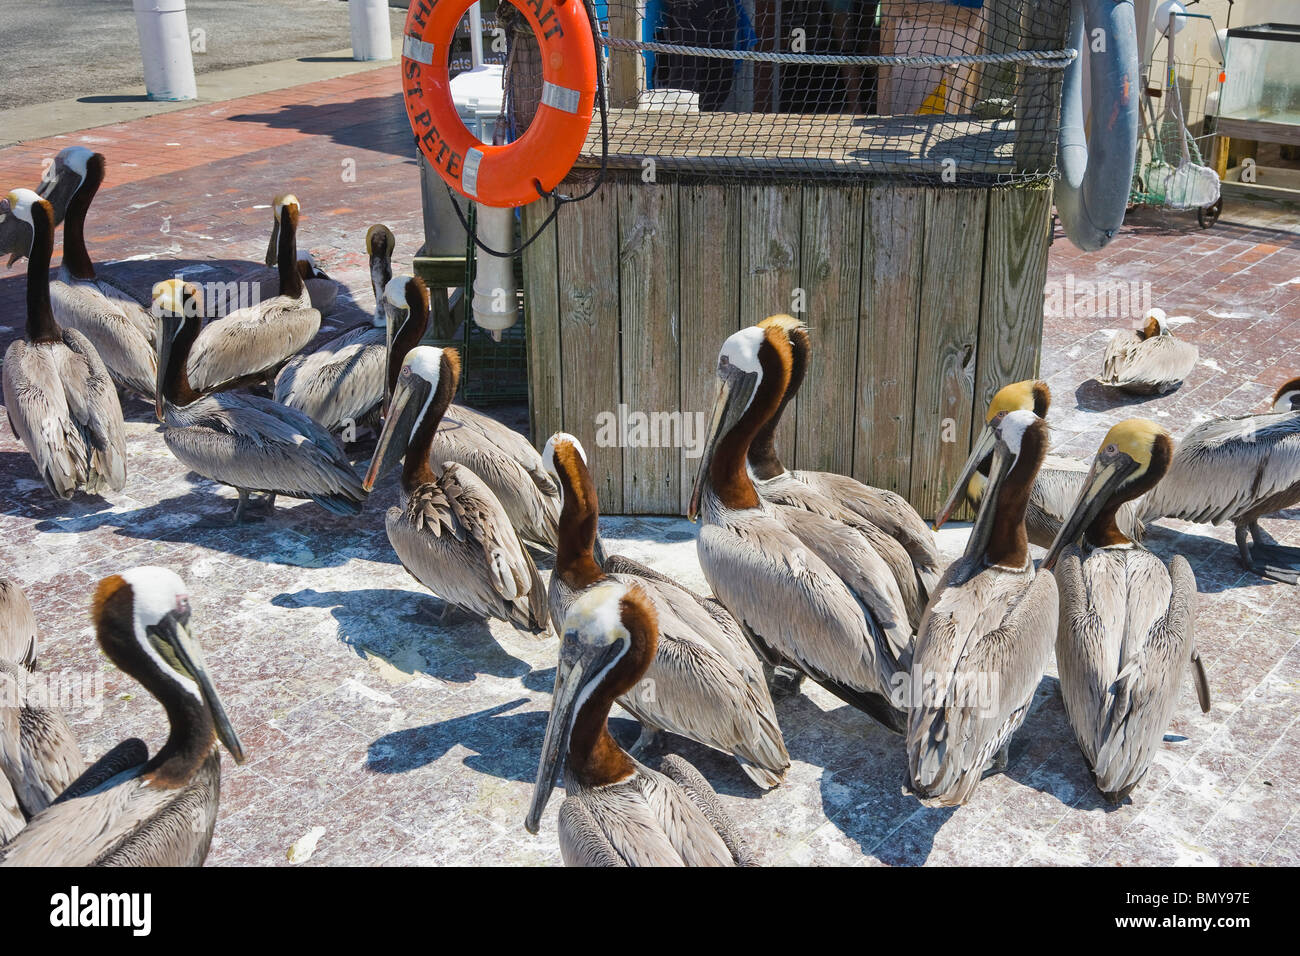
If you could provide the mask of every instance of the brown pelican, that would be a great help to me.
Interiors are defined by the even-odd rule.
[[[407,352],[385,422],[363,486],[368,492],[378,478],[405,456],[401,479],[402,505],[388,509],[386,523],[389,540],[407,572],[448,603],[484,618],[497,618],[534,633],[549,628],[545,592],[535,565],[524,548],[501,505],[486,484],[471,469],[453,462],[440,463],[437,473],[429,464],[434,434],[454,395],[459,381],[459,358],[455,350],[421,346]]]
[[[156,355],[153,318],[146,309],[128,290],[97,274],[85,244],[85,220],[91,204],[105,177],[105,157],[79,145],[62,149],[40,184],[39,194],[53,205],[56,223],[64,219],[63,261],[56,280],[51,283],[52,308],[56,319],[62,327],[78,329],[94,345],[116,385],[152,401],[156,374]]]
[[[154,313],[159,316],[157,406],[158,419],[164,423],[163,438],[175,457],[189,469],[212,480],[236,488],[240,496],[232,518],[236,525],[243,519],[251,491],[266,493],[272,508],[276,495],[311,499],[335,514],[352,515],[359,513],[366,493],[346,457],[328,431],[299,411],[264,398],[226,393],[201,396],[191,384],[189,354],[199,334],[198,289],[177,280],[168,280],[155,286]]]
[[[13,793],[15,806],[21,809],[20,824],[50,804],[85,768],[76,740],[62,713],[51,704],[49,688],[35,686],[37,636],[34,616],[24,593],[14,582],[0,577],[0,843],[17,831],[6,833],[3,792]]]
[[[1300,578],[1300,549],[1280,546],[1265,539],[1258,522],[1263,517],[1300,504],[1300,377],[1286,382],[1275,394],[1271,411],[1258,414],[1215,419],[1194,427],[1179,443],[1166,477],[1147,495],[1141,509],[1144,521],[1164,517],[1217,524],[1231,521],[1236,527],[1236,541],[1243,566],[1267,578],[1294,585]]]
[[[14,250],[29,257],[26,291],[26,335],[9,344],[3,366],[3,397],[11,429],[26,448],[51,494],[68,499],[79,489],[94,495],[106,489],[121,490],[126,480],[125,433],[120,403],[107,369],[91,343],[76,329],[60,329],[51,310],[49,273],[54,227],[51,205],[31,191],[22,189],[9,193],[1,211],[27,226],[27,245]]]
[[[298,222],[298,206],[290,195],[283,204],[276,207],[281,227],[278,235],[280,283],[277,294],[208,322],[197,337],[188,369],[189,379],[195,390],[204,394],[271,379],[286,360],[310,343],[319,331],[321,315],[311,304],[301,275],[291,264],[296,261],[296,237]],[[202,315],[202,301],[194,297]]]
[[[725,620],[712,616],[688,591],[656,577],[628,573],[606,574],[596,562],[594,551],[599,513],[596,493],[582,445],[571,435],[559,432],[548,441],[542,457],[561,488],[564,502],[560,520],[560,535],[548,592],[551,621],[562,621],[574,603],[586,590],[611,581],[639,586],[653,605],[659,622],[658,649],[645,674],[653,693],[641,693],[637,686],[619,702],[642,723],[642,742],[648,742],[659,729],[667,730],[735,756],[748,776],[763,789],[777,786],[790,763],[760,661],[737,623],[726,614]]]
[[[36,815],[14,840],[0,849],[0,866],[199,866],[206,857],[217,815],[220,784],[220,741],[239,764],[244,760],[243,748],[225,713],[206,666],[200,646],[190,632],[191,609],[186,586],[172,570],[142,566],[102,580],[96,590],[92,614],[100,647],[112,663],[141,683],[163,705],[171,725],[167,742],[150,760],[141,740],[128,739],[83,773],[52,805]]]
[[[930,806],[957,806],[967,801],[987,768],[1004,769],[1010,738],[1026,717],[1038,683],[1050,659],[1057,627],[1058,599],[1056,583],[1050,572],[1036,571],[1028,554],[1025,518],[1031,487],[1047,449],[1047,424],[1031,411],[1015,411],[1001,417],[993,427],[995,439],[988,485],[963,556],[946,571],[925,613],[912,665],[906,745],[911,789]]]
[[[1097,381],[1132,394],[1164,394],[1178,387],[1195,366],[1199,356],[1198,347],[1174,337],[1165,322],[1166,316],[1163,310],[1154,307],[1146,315],[1144,325],[1138,329],[1127,329],[1116,333],[1107,346],[1103,362],[1103,373]]]
[[[753,865],[749,852],[709,784],[690,764],[675,755],[664,759],[659,773],[640,764],[623,750],[608,731],[607,720],[612,704],[632,691],[644,677],[656,655],[658,627],[654,603],[639,585],[610,581],[595,585],[578,596],[565,619],[550,715],[544,737],[536,784],[525,825],[530,833],[538,833],[541,815],[563,770],[566,793],[559,815],[559,841],[566,866],[710,866]]]
[[[778,408],[788,386],[793,358],[788,337],[778,329],[753,326],[733,334],[723,345],[718,360],[716,398],[687,517],[704,516],[696,546],[700,563],[714,593],[754,638],[757,648],[771,664],[789,664],[898,733],[905,729],[905,712],[894,699],[893,687],[900,672],[905,673],[910,659],[912,634],[892,572],[856,531],[815,512],[786,508],[782,514],[760,497],[746,469],[746,457],[753,438]]]
[[[1015,410],[1031,411],[1045,420],[1051,403],[1050,391],[1045,381],[1027,380],[1004,386],[995,394],[988,407],[985,424],[963,469],[934,525],[936,529],[943,525],[964,500],[977,510],[982,502],[995,441],[995,427],[1002,417]],[[1042,548],[1050,546],[1083,486],[1088,464],[1076,459],[1060,456],[1046,455],[1032,488],[1026,514],[1028,541]],[[1140,540],[1146,531],[1137,516],[1138,502],[1125,501],[1119,510],[1118,518],[1121,529],[1130,537]]]
[[[1115,513],[1120,502],[1135,499],[1162,480],[1173,455],[1173,444],[1166,430],[1147,420],[1131,419],[1111,427],[1098,452],[1076,505],[1042,563],[1045,570],[1054,569],[1060,593],[1060,624],[1055,643],[1061,690],[1070,722],[1100,790],[1110,802],[1119,803],[1140,783],[1155,756],[1175,707],[1183,673],[1192,664],[1200,706],[1205,713],[1210,709],[1209,689],[1193,636],[1196,582],[1186,558],[1176,554],[1169,566],[1119,531]],[[1083,551],[1074,543],[1083,535]]]
[[[788,337],[792,358],[790,383],[774,416],[763,425],[749,447],[748,466],[757,491],[766,501],[816,512],[854,526],[869,538],[871,545],[891,567],[908,608],[909,621],[915,630],[931,589],[936,585],[942,567],[932,531],[905,499],[891,491],[870,487],[848,476],[828,472],[786,471],[774,447],[774,434],[786,407],[794,397],[804,379],[812,349],[807,326],[789,315],[774,315],[757,324],[762,328],[775,328]]]
[[[280,254],[281,230],[281,211],[284,206],[291,204],[300,210],[299,200],[292,194],[275,195],[272,204],[273,222],[265,260],[265,268],[259,268],[244,276],[244,281],[258,283],[260,298],[268,298],[280,295],[281,281],[278,265]],[[292,260],[307,292],[312,307],[324,317],[334,311],[340,284],[326,274],[318,265],[311,253],[304,250],[297,253],[296,260]]]
[[[379,223],[369,227],[365,240],[365,244],[369,262],[369,270],[375,302],[375,312],[372,325],[383,328],[387,323],[387,310],[384,303],[384,296],[393,275],[391,262],[396,243],[394,234],[386,225]]]

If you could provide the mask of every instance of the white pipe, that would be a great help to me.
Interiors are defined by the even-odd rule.
[[[387,0],[349,0],[349,12],[353,59],[358,61],[393,59],[388,4]]]
[[[497,257],[478,249],[476,253],[476,269],[472,310],[475,323],[492,334],[493,339],[500,342],[502,331],[514,325],[517,320],[517,306],[513,262],[511,257]],[[515,210],[509,207],[500,208],[487,206],[479,203],[476,208],[476,230],[479,240],[491,248],[502,250],[513,247]]]
[[[144,79],[149,100],[191,100],[197,98],[197,93],[186,12],[185,0],[133,0],[142,57]]]
[[[472,67],[476,69],[483,65],[483,33],[480,3],[476,2],[469,9],[469,30],[471,46]]]

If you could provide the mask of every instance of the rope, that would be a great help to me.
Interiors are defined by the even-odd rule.
[[[852,55],[806,54],[720,49],[601,36],[604,45],[616,50],[636,52],[649,52],[721,59],[817,66],[888,66],[911,67],[934,66],[957,66],[983,64],[1021,63],[1042,69],[1064,69],[1079,55],[1075,49],[1036,51],[1017,51],[972,55],[907,54],[891,55]]]

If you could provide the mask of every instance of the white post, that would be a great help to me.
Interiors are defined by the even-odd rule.
[[[389,60],[393,58],[388,5],[387,0],[349,0],[349,9],[353,59],[358,61],[377,60]]]
[[[190,100],[198,98],[192,59],[185,0],[133,0],[143,63],[143,72],[148,98],[152,100]]]
[[[479,3],[475,2],[469,9],[469,30],[472,60],[472,67],[476,69],[483,65],[483,39],[481,9]]]

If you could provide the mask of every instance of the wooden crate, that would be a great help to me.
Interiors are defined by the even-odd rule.
[[[749,186],[673,182],[644,185],[636,173],[611,170],[605,185],[589,200],[563,209],[557,220],[524,254],[524,285],[529,337],[530,403],[534,436],[539,444],[554,431],[571,431],[585,444],[604,513],[681,514],[699,462],[679,447],[600,447],[596,441],[598,416],[625,407],[634,412],[697,412],[701,424],[710,406],[718,347],[730,333],[775,312],[795,312],[811,326],[815,352],[806,382],[781,427],[777,445],[788,467],[839,471],[904,494],[926,518],[935,514],[970,449],[984,407],[1000,385],[1038,374],[1051,199],[1049,184],[981,188],[804,184]],[[524,233],[531,234],[547,211],[540,202],[524,209]]]

